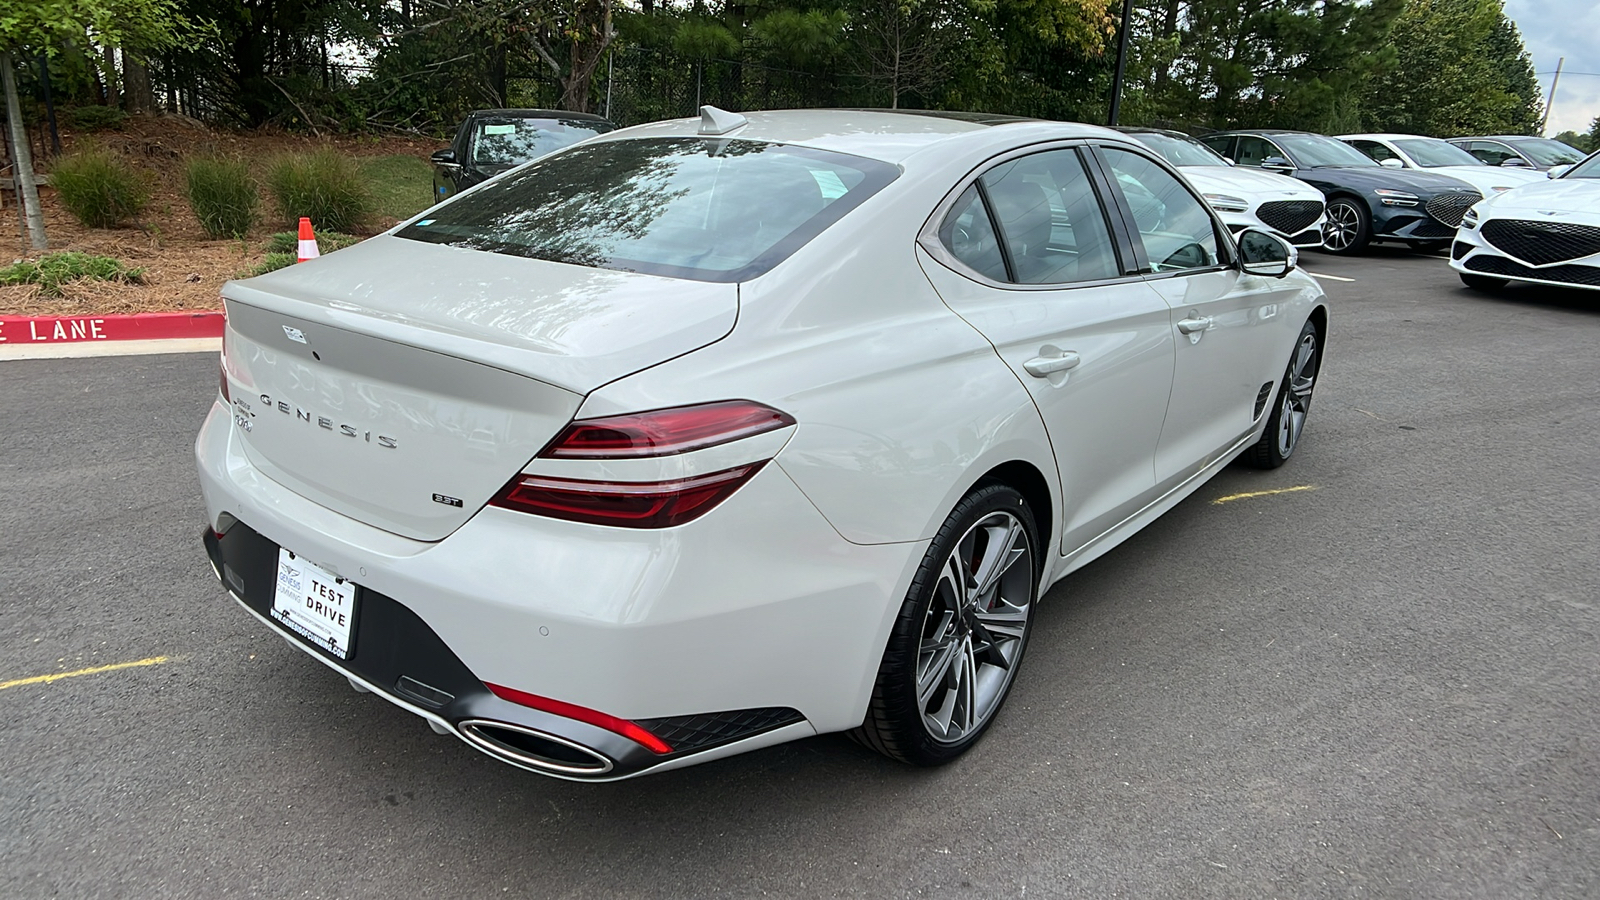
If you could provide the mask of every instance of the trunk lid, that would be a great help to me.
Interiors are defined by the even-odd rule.
[[[320,504],[380,528],[418,540],[440,540],[466,521],[569,421],[588,392],[610,381],[715,341],[730,331],[737,314],[737,287],[594,269],[381,237],[314,261],[226,287],[226,360],[240,437],[247,456],[265,475]]]

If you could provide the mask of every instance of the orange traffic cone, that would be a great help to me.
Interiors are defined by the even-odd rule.
[[[303,262],[320,256],[320,252],[309,217],[300,217],[298,228],[298,257],[297,262]]]

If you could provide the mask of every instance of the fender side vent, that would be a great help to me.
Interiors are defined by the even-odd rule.
[[[1268,400],[1269,400],[1274,383],[1272,382],[1266,382],[1259,390],[1254,406],[1253,420],[1258,420],[1262,414]]]

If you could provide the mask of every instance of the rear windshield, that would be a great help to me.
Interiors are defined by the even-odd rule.
[[[575,119],[502,117],[479,119],[472,140],[472,161],[479,166],[510,166],[519,164],[612,129],[609,123]]]
[[[895,178],[899,169],[887,163],[838,153],[749,140],[680,138],[616,140],[581,146],[542,159],[445,204],[396,233],[403,238],[580,265],[717,282],[743,281],[766,272]]]

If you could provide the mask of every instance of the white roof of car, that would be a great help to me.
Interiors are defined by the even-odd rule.
[[[984,114],[844,109],[809,109],[744,112],[749,123],[719,135],[700,135],[701,117],[667,120],[614,131],[595,139],[601,141],[649,137],[701,137],[709,140],[744,139],[786,143],[851,154],[896,163],[929,146],[964,135],[996,129],[1037,131],[1047,138],[1098,137],[1129,144],[1129,139],[1118,132],[1092,125]]]
[[[1380,140],[1384,141],[1402,139],[1431,139],[1424,135],[1397,133],[1362,133],[1339,135],[1335,137],[1342,140],[1352,139]]]

